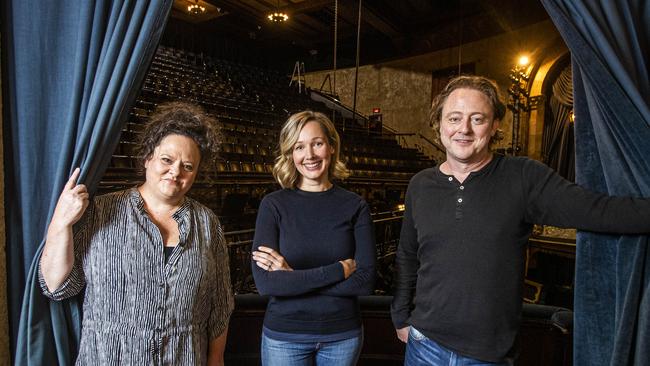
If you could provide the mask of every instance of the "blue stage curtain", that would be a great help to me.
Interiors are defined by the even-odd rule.
[[[579,184],[614,195],[650,196],[650,61],[650,4],[645,0],[612,1],[568,0],[543,0],[543,3],[572,53],[576,146],[576,179]],[[611,365],[648,365],[650,358],[650,253],[647,236],[613,236],[579,233],[577,244],[575,303],[574,365],[578,366]]]
[[[81,167],[81,180],[93,193],[119,140],[120,130],[136,97],[163,31],[171,8],[172,0],[88,0],[80,1],[4,0],[3,5],[3,40],[5,52],[6,82],[4,131],[8,286],[12,351],[15,365],[71,365],[75,360],[80,331],[80,298],[62,302],[51,302],[41,294],[36,275],[36,265],[41,252],[46,227],[63,185],[75,167]]]

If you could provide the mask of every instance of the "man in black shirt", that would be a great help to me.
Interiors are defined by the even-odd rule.
[[[534,223],[577,228],[590,231],[635,234],[650,232],[650,200],[609,196],[588,191],[562,178],[543,164],[526,158],[494,155],[490,150],[490,143],[506,111],[495,83],[483,77],[462,76],[452,80],[432,104],[432,118],[446,151],[447,160],[437,167],[426,169],[412,178],[406,196],[406,208],[396,260],[398,269],[392,315],[398,338],[407,344],[405,365],[442,365],[470,363],[474,365],[505,365],[510,361],[509,356],[518,329],[522,303],[522,287],[524,271],[524,251]]]

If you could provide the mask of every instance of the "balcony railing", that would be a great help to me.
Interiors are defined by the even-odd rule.
[[[391,294],[394,271],[394,262],[401,226],[403,215],[400,211],[380,213],[372,216],[375,230],[377,259],[377,279],[375,293],[380,295]],[[228,245],[230,260],[231,282],[235,294],[257,293],[251,271],[251,250],[254,233],[254,229],[225,232],[224,234]]]

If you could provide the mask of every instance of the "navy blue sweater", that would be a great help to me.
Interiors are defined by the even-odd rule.
[[[261,202],[257,218],[253,250],[262,245],[277,250],[285,259],[293,271],[267,271],[252,263],[252,271],[259,294],[271,296],[265,316],[264,325],[274,331],[302,334],[331,334],[355,329],[361,325],[357,296],[371,294],[374,288],[375,268],[375,246],[374,233],[368,205],[360,196],[336,186],[324,192],[308,192],[295,189],[285,189],[268,194]],[[358,268],[349,278],[344,279],[343,268],[339,261],[354,257]]]

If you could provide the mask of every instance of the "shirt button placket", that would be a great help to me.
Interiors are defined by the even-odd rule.
[[[464,187],[465,186],[461,185],[458,187],[457,198],[457,202],[459,205],[463,203],[463,195]]]
[[[461,219],[463,215],[462,212],[462,204],[464,200],[462,194],[464,190],[464,186],[460,185],[458,188],[456,201],[457,199],[456,210],[456,219]]]
[[[154,364],[157,365],[162,365],[163,361],[162,352],[162,330],[160,327],[156,327],[154,331],[153,344],[154,342],[153,348],[154,346]]]
[[[159,330],[164,325],[165,313],[165,305],[167,296],[167,287],[165,283],[166,282],[160,282],[159,286],[161,290],[157,308],[158,312],[158,322]]]
[[[163,275],[161,275],[161,279],[158,285],[160,290],[159,294],[160,294],[157,307],[158,313],[156,321],[157,322],[155,330],[155,338],[157,353],[158,360],[158,364],[163,365],[163,342],[164,336],[163,332],[165,319],[164,307],[167,296],[168,287]]]

